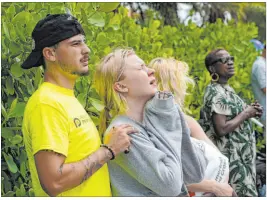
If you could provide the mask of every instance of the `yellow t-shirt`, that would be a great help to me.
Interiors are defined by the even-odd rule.
[[[73,91],[47,82],[44,82],[36,92],[32,95],[27,104],[24,115],[23,126],[22,128],[26,150],[28,156],[33,188],[36,196],[48,196],[43,190],[40,184],[34,160],[34,156],[38,151],[46,149],[55,151],[66,156],[65,163],[77,162],[85,158],[99,148],[101,143],[98,132],[94,124],[80,103],[75,97]],[[72,189],[59,194],[58,196],[111,196],[110,183],[107,165],[106,164],[80,185]]]

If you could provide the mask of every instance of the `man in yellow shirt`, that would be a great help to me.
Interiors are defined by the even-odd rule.
[[[85,34],[79,22],[72,16],[68,14],[57,14],[55,15],[50,15],[39,21],[32,32],[33,44],[33,50],[26,60],[22,65],[22,68],[27,69],[43,65],[45,70],[44,77],[44,82],[28,101],[24,115],[23,126],[22,128],[26,150],[28,156],[33,188],[36,196],[111,196],[108,168],[106,163],[120,153],[128,151],[130,143],[130,139],[128,135],[137,131],[131,125],[121,125],[112,129],[110,141],[107,145],[102,145],[96,128],[92,121],[82,106],[75,97],[73,90],[76,79],[89,73],[88,62],[90,50],[85,43]]]

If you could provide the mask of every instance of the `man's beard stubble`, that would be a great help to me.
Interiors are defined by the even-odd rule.
[[[72,67],[70,65],[64,64],[63,63],[59,61],[59,65],[63,71],[69,74],[74,75],[81,76],[85,76],[89,75],[89,68],[86,72],[72,71],[71,69]]]

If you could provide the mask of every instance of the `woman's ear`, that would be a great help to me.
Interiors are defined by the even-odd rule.
[[[50,47],[45,47],[42,52],[45,59],[52,62],[56,61],[56,56],[55,49]]]
[[[116,82],[113,86],[115,91],[122,93],[127,93],[128,91],[128,89],[125,84],[119,83],[121,82]]]

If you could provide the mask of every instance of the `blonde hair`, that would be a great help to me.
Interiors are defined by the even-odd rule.
[[[187,64],[187,63],[173,59],[174,58],[155,58],[149,63],[148,67],[153,68],[155,71],[155,76],[157,81],[158,87],[159,90],[168,91],[172,92],[174,94],[175,100],[180,106],[182,108],[183,108],[185,96],[186,96],[187,92],[186,92],[189,84],[190,84],[194,85],[194,81],[190,78],[188,74],[189,68]]]
[[[126,112],[127,106],[126,102],[122,95],[116,91],[113,86],[115,82],[120,81],[117,79],[123,79],[123,73],[125,66],[125,58],[129,55],[136,54],[133,50],[129,48],[123,49],[116,49],[102,59],[96,70],[94,79],[95,83],[95,88],[104,104],[104,110],[100,114],[99,134],[103,134],[111,121],[116,115]]]

